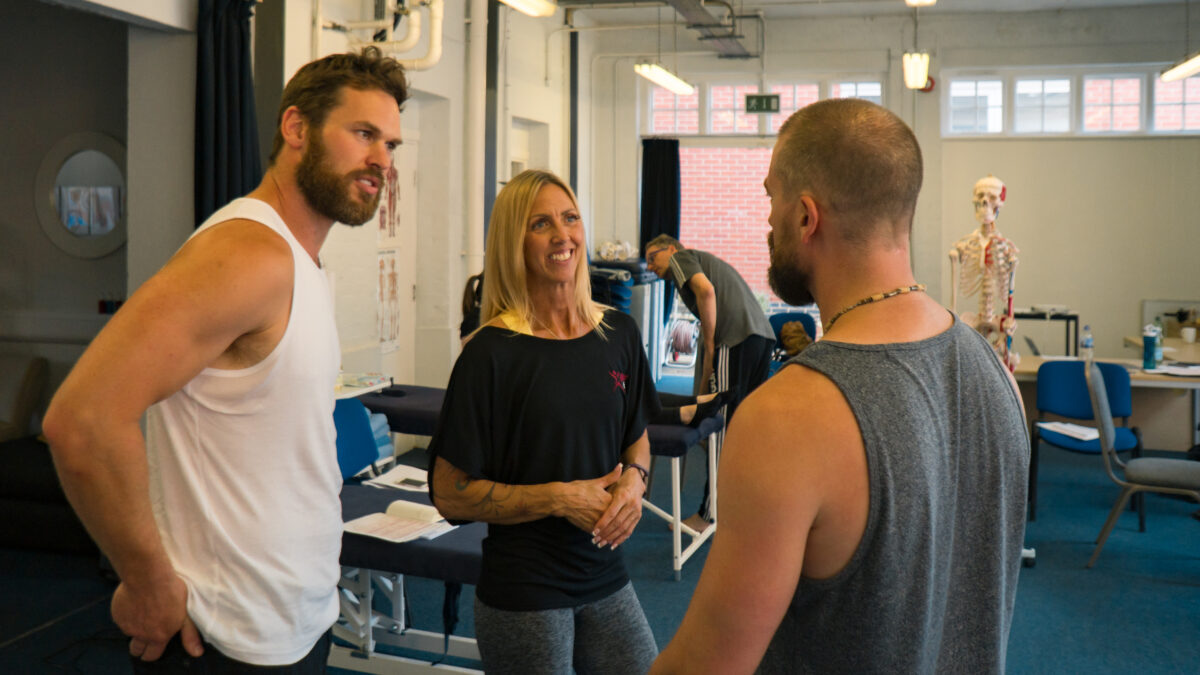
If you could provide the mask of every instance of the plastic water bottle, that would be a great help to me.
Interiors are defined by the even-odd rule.
[[[1090,325],[1085,325],[1080,339],[1079,350],[1079,356],[1088,364],[1092,363],[1094,356],[1094,341],[1092,333],[1090,329]]]
[[[1163,351],[1164,331],[1163,323],[1160,316],[1156,316],[1154,320],[1154,325],[1157,335],[1155,350],[1155,357],[1156,367],[1162,363],[1164,359]]]

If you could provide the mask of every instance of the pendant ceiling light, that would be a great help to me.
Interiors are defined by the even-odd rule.
[[[1181,61],[1163,71],[1160,77],[1165,83],[1186,78],[1200,71],[1200,51],[1188,55]],[[1190,0],[1185,5],[1185,53],[1190,53]]]
[[[908,89],[928,90],[929,86],[928,74],[930,58],[929,54],[919,50],[917,37],[918,33],[918,9],[914,8],[913,13],[914,31],[913,50],[903,54],[902,62],[905,85]]]
[[[637,74],[679,96],[691,96],[696,88],[661,65],[661,32],[658,36],[659,42],[656,63],[643,62],[637,64],[633,67]],[[659,27],[661,31],[661,7],[659,13]]]
[[[554,15],[558,8],[557,3],[553,0],[501,0],[501,2],[518,11],[529,16],[536,17],[548,17]]]

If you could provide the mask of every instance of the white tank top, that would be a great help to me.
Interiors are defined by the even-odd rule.
[[[241,370],[205,369],[175,394],[150,408],[146,419],[152,505],[165,547],[176,569],[188,586],[188,612],[206,640],[234,659],[260,665],[286,665],[301,659],[338,617],[337,590],[342,525],[339,496],[341,481],[336,455],[333,408],[340,353],[330,290],[324,271],[315,264],[276,212],[264,202],[242,197],[216,212],[196,232],[232,219],[248,219],[268,226],[288,242],[294,255],[294,281],[291,312],[284,335],[273,351],[260,363]]]

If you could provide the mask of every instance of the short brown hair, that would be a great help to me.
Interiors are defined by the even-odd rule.
[[[273,163],[283,144],[281,126],[283,113],[291,106],[296,106],[312,127],[321,127],[330,111],[340,103],[342,87],[349,87],[361,91],[380,90],[390,94],[401,108],[408,97],[408,85],[403,66],[395,59],[385,56],[378,47],[368,46],[358,52],[333,54],[306,64],[289,80],[281,97],[272,149],[269,159]]]
[[[918,140],[906,123],[888,109],[862,99],[829,99],[806,106],[789,117],[780,130],[775,164],[786,194],[798,195],[801,190],[810,189],[826,202],[823,206],[841,217],[848,225],[842,232],[847,238],[860,241],[871,233],[867,229],[881,218],[901,223],[904,230],[893,235],[907,234],[911,230],[912,220],[923,177],[923,163]]]
[[[649,251],[651,248],[673,246],[678,252],[686,249],[677,239],[666,234],[660,234],[648,242],[645,246],[643,254]]]

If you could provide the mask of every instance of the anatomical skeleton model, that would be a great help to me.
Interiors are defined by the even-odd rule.
[[[997,231],[995,223],[999,209],[1005,204],[1006,188],[1003,182],[990,174],[975,184],[973,194],[976,220],[981,224],[978,230],[958,241],[950,251],[952,295],[951,308],[955,312],[960,288],[964,297],[979,294],[979,312],[964,312],[960,318],[986,338],[1009,369],[1014,371],[1020,356],[1012,349],[1012,339],[1017,326],[1013,312],[1013,294],[1019,249]],[[1002,314],[997,315],[996,306],[998,302],[1005,306]]]

